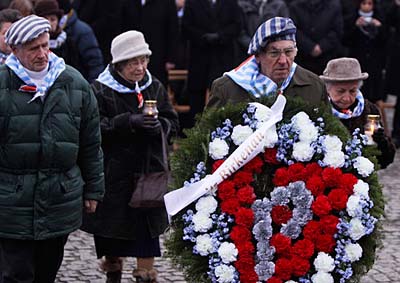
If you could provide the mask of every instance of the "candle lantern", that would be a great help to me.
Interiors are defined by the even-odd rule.
[[[142,112],[143,110],[143,114],[151,116],[153,116],[156,118],[158,118],[158,114],[159,112],[157,108],[157,101],[155,100],[145,100],[144,102],[144,106]]]
[[[372,135],[373,137],[374,132],[378,130],[378,129],[383,127],[382,126],[380,123],[380,115],[368,115],[366,124],[364,126],[364,133],[367,137],[367,144],[370,145],[376,144],[374,141]]]

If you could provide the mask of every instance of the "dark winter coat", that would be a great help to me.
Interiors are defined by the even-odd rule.
[[[143,33],[152,53],[150,62],[148,67],[150,71],[156,77],[166,86],[167,82],[167,72],[165,68],[165,62],[175,63],[178,43],[178,33],[179,29],[176,4],[174,0],[147,0],[143,7],[140,0],[131,0],[126,2],[126,6],[122,9],[124,13],[123,17],[124,21],[123,26],[123,31],[132,30],[137,30]]]
[[[292,2],[289,8],[291,17],[297,28],[296,36],[298,49],[298,54],[295,61],[305,68],[321,76],[327,62],[337,56],[337,51],[341,49],[341,41],[343,33],[343,22],[341,6],[338,0],[326,1],[328,0],[300,0]],[[316,44],[319,44],[323,54],[318,57],[312,57],[311,52]]]
[[[28,104],[33,94],[18,91],[23,82],[4,64],[0,69],[0,220],[0,237],[25,240],[41,240],[65,235],[81,227],[83,200],[101,200],[104,192],[103,158],[100,146],[101,142],[97,102],[88,83],[76,70],[68,66],[57,79],[46,95],[43,103],[39,98]]]
[[[300,97],[309,103],[316,105],[318,105],[323,102],[327,104],[327,94],[325,86],[318,76],[307,70],[299,66],[298,65],[289,86],[284,91],[284,95],[288,97]],[[214,81],[212,86],[210,99],[206,107],[221,107],[229,103],[232,104],[243,102],[250,102],[258,100],[253,95],[238,85],[230,78],[226,76],[224,76]]]
[[[135,224],[138,220],[138,209],[133,209],[127,205],[135,188],[138,176],[144,171],[146,164],[150,158],[149,172],[159,172],[163,171],[162,147],[160,137],[153,137],[145,136],[141,131],[130,128],[129,117],[132,113],[140,113],[142,109],[138,109],[136,94],[129,94],[119,93],[96,81],[93,85],[98,100],[101,118],[102,144],[104,156],[106,191],[103,202],[98,205],[95,215],[85,215],[83,229],[88,232],[103,237],[134,240],[144,229],[148,229],[152,238],[160,235],[166,227],[167,221],[165,209],[161,208],[146,209],[148,227],[140,227]],[[142,93],[145,99],[157,100],[157,105],[162,128],[168,137],[177,133],[178,123],[177,115],[170,104],[166,91],[160,82],[153,76],[153,83],[146,89]],[[127,82],[118,76],[120,82]]]
[[[389,39],[387,42],[388,46],[385,84],[385,90],[386,94],[392,94],[400,96],[399,72],[400,60],[400,6],[393,4],[387,16],[386,20],[387,26],[391,31]]]
[[[367,122],[367,115],[380,115],[380,112],[376,105],[367,100],[365,100],[364,110],[360,116],[348,119],[341,119],[341,121],[344,125],[352,134],[356,128],[360,129],[363,134],[364,132],[364,126]],[[393,162],[395,154],[395,148],[389,137],[386,137],[382,142],[377,145],[382,154],[383,155],[377,156],[378,161],[381,167],[381,168],[385,168]]]
[[[84,22],[79,19],[75,11],[68,18],[65,30],[68,36],[73,42],[75,47],[79,54],[80,64],[81,65],[73,66],[78,69],[85,78],[90,82],[94,81],[102,71],[104,68],[103,57],[98,45],[97,40],[90,26]]]

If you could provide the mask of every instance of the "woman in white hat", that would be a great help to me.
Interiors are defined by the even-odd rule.
[[[325,82],[327,90],[332,107],[332,112],[334,116],[338,117],[352,134],[357,127],[364,133],[364,126],[367,122],[367,115],[381,115],[376,105],[364,98],[360,90],[363,80],[368,79],[368,73],[361,72],[361,68],[357,59],[344,57],[331,60],[328,62],[326,68],[320,78]],[[372,134],[373,142],[375,142],[383,155],[377,156],[381,168],[386,168],[389,164],[393,162],[395,151],[394,146],[389,137],[386,136],[383,128],[380,128]]]
[[[98,100],[101,118],[102,146],[104,152],[106,189],[103,202],[98,206],[95,216],[86,215],[84,219],[83,230],[93,234],[98,258],[106,257],[101,266],[107,273],[107,282],[121,282],[122,257],[137,257],[137,267],[132,274],[136,277],[137,282],[157,282],[157,274],[153,267],[154,257],[160,255],[159,235],[164,231],[167,225],[167,217],[164,207],[146,208],[132,208],[128,204],[136,187],[138,176],[144,172],[161,172],[165,167],[166,161],[162,143],[177,132],[178,124],[177,116],[170,103],[165,89],[158,79],[151,75],[147,68],[151,52],[148,45],[145,41],[143,34],[137,31],[129,31],[119,35],[113,39],[111,46],[112,62],[92,85]],[[145,100],[157,100],[158,116],[152,116],[142,113],[143,105]],[[160,136],[163,132],[165,139]]]

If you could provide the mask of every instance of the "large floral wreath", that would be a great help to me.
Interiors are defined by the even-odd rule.
[[[189,282],[214,282],[231,283],[235,282],[304,283],[359,282],[360,277],[367,272],[374,262],[375,248],[379,243],[378,222],[384,207],[381,188],[375,171],[376,161],[374,148],[365,146],[365,137],[357,131],[350,135],[345,127],[323,107],[311,108],[300,100],[290,99],[286,104],[283,120],[269,128],[265,142],[265,150],[219,184],[218,189],[201,197],[178,213],[172,220],[171,236],[167,241],[167,254],[178,264],[183,267]],[[274,98],[268,98],[258,103],[232,105],[216,110],[207,111],[195,128],[187,132],[188,138],[182,141],[172,160],[175,187],[194,184],[213,172],[252,134],[270,118],[269,107]]]

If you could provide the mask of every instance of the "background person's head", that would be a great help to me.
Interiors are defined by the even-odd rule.
[[[31,1],[32,0],[12,0],[9,6],[10,9],[14,9],[19,10],[24,17],[29,15],[33,14],[33,5]]]
[[[111,47],[112,63],[116,71],[126,80],[132,83],[142,80],[146,73],[149,57],[152,53],[148,45],[145,41],[144,35],[140,32],[131,30],[123,33],[117,36],[112,40]]]
[[[297,52],[295,34],[296,36],[296,28],[292,20],[288,18],[275,17],[268,20],[260,26],[255,33],[249,45],[248,54],[254,55],[260,67],[260,72],[268,77],[277,84],[281,83],[288,77]]]
[[[31,15],[23,18],[12,24],[6,33],[5,38],[6,43],[11,47],[13,53],[18,59],[21,64],[28,70],[37,72],[42,71],[48,66],[49,42],[49,36],[50,24],[47,19],[35,15]]]
[[[35,2],[34,11],[34,13],[38,16],[46,18],[50,23],[51,27],[51,31],[49,32],[55,33],[58,29],[58,25],[60,20],[63,15],[63,10],[60,9],[59,6],[58,2],[55,0],[39,0]]]
[[[21,13],[17,10],[13,9],[5,9],[0,11],[0,51],[5,54],[10,54],[12,51],[10,47],[5,43],[5,35],[7,31],[12,24],[13,23],[22,18],[22,17]]]
[[[331,60],[327,63],[326,68],[320,78],[325,82],[330,100],[338,109],[347,109],[355,103],[358,91],[362,84],[362,81],[368,78],[368,73],[364,72],[361,72],[361,68],[357,59],[344,57]]]

